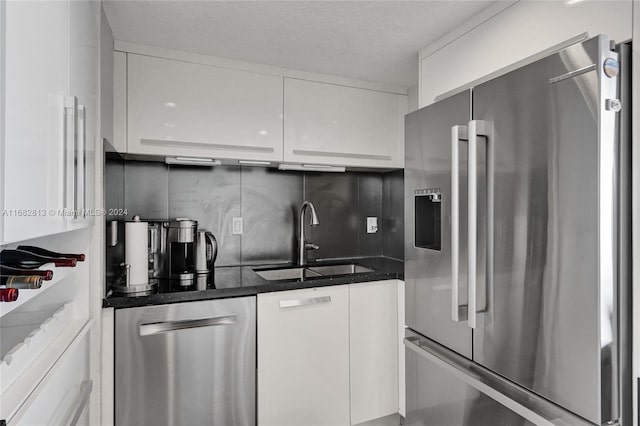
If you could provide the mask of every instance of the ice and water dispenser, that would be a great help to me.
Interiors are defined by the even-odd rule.
[[[441,205],[442,195],[439,188],[433,188],[431,189],[420,189],[414,191],[415,211],[415,247],[434,250],[441,250]]]

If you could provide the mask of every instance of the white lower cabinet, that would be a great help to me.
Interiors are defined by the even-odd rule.
[[[398,383],[398,280],[359,283],[349,285],[350,309],[350,382],[351,424],[355,425],[371,420],[398,413]]]
[[[90,394],[92,390],[92,383],[90,379],[90,346],[89,333],[87,332],[77,338],[54,365],[52,369],[38,386],[11,420],[9,424],[30,426],[37,425],[89,425],[88,407]]]
[[[257,308],[258,314],[258,426],[331,426],[350,425],[349,388],[349,291],[346,285],[319,288],[259,294]]]
[[[354,425],[397,413],[399,384],[398,375],[398,280],[388,280],[308,289],[259,294],[257,306],[258,329],[258,426],[343,426]]]

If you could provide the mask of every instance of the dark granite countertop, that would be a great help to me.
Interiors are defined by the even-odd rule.
[[[314,262],[309,264],[308,267],[354,263],[374,270],[370,272],[342,275],[311,277],[303,280],[295,279],[272,281],[265,280],[256,273],[253,269],[262,269],[296,267],[294,264],[258,265],[216,267],[214,284],[198,290],[195,285],[189,287],[177,286],[168,282],[161,282],[157,289],[150,294],[138,295],[121,295],[110,292],[103,301],[103,307],[125,308],[223,298],[255,295],[259,293],[271,292],[373,281],[404,278],[404,262],[384,257],[366,257]]]

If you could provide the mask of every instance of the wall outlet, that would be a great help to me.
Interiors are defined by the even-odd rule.
[[[378,229],[378,218],[376,217],[367,217],[367,233],[376,233]]]
[[[233,217],[232,222],[232,235],[242,235],[243,231],[243,221],[242,217]]]

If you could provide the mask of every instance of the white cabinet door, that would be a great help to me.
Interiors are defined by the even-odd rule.
[[[349,424],[349,295],[348,286],[328,287],[263,294],[258,294],[258,426],[343,426]]]
[[[64,113],[64,97],[68,94],[69,42],[69,3],[61,1],[49,2],[33,2],[11,1],[5,3],[5,80],[4,155],[2,159],[4,167],[4,204],[3,208],[4,232],[3,242],[13,242],[60,232],[65,229],[65,220],[56,211],[64,207],[65,183],[63,160],[65,138]]]
[[[403,167],[403,113],[406,106],[406,96],[376,91],[309,81],[284,78],[284,91],[285,118],[284,127],[284,161],[300,163],[341,165],[367,167]]]
[[[282,77],[132,54],[127,54],[127,83],[128,153],[242,159],[272,161],[282,161],[282,116],[283,112]]]
[[[34,391],[12,419],[11,424],[28,426],[39,425],[88,425],[88,407],[89,397],[92,390],[92,383],[90,379],[90,337],[88,332],[77,338],[54,365],[52,369]]]
[[[99,49],[100,35],[100,3],[90,0],[75,0],[70,2],[70,93],[76,97],[78,105],[77,116],[77,130],[73,153],[74,209],[78,212],[78,216],[73,220],[68,221],[71,229],[87,226],[93,222],[93,214],[86,214],[88,210],[95,208],[94,189],[95,177],[95,151],[97,132],[99,88],[99,65],[100,53]]]
[[[368,282],[349,285],[350,309],[350,374],[351,424],[353,425],[397,413],[398,409],[398,283],[395,279],[387,281]]]

